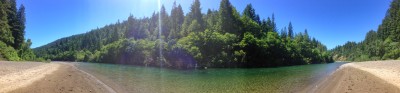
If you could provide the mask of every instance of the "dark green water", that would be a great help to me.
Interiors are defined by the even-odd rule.
[[[240,92],[260,92],[264,93],[279,92],[297,92],[305,89],[306,87],[311,86],[336,69],[344,63],[319,64],[315,65],[311,65],[295,66],[275,68],[255,68],[251,69],[229,68],[224,68],[201,70],[192,70],[188,71],[164,69],[149,67],[130,66],[93,63],[76,63],[77,67],[95,76],[107,84],[110,84],[112,88],[116,88],[124,90],[125,92],[158,93],[190,93],[197,92],[201,93],[210,92],[218,93],[225,92],[223,93]]]

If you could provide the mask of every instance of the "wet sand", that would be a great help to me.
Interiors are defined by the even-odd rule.
[[[318,93],[400,93],[400,61],[372,61],[368,62],[361,62],[344,64],[332,74],[328,77],[322,81],[311,90],[308,91],[308,93],[313,93],[311,92]]]
[[[46,63],[30,62],[17,63],[19,62],[0,62],[0,91],[6,93],[113,93],[114,91],[106,85],[89,74],[78,69],[69,63],[59,62]],[[5,66],[7,68],[1,68]]]

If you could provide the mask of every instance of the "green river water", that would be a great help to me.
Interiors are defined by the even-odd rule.
[[[120,91],[134,93],[211,93],[227,93],[248,92],[255,93],[293,92],[304,91],[307,87],[315,85],[317,81],[321,80],[329,74],[331,73],[344,63],[338,62],[340,63],[322,64],[310,65],[294,66],[274,68],[254,68],[250,69],[236,68],[216,68],[204,70],[175,70],[149,67],[133,66],[109,64],[91,63],[74,63],[78,68],[93,75],[117,91]]]

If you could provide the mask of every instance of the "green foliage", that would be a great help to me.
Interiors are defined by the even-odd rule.
[[[400,49],[396,49],[396,50],[391,51],[385,54],[382,59],[398,59],[396,58],[400,57]]]
[[[184,16],[183,11],[181,5],[176,6],[176,2],[175,1],[171,11],[171,17],[170,22],[171,28],[170,32],[171,31],[168,37],[168,39],[173,39],[180,38],[180,35],[179,35],[181,31],[183,22],[184,22]]]
[[[246,16],[243,16],[241,19],[243,24],[242,25],[243,28],[242,31],[247,32],[249,32],[255,35],[257,36],[255,37],[259,37],[263,35],[261,31],[261,28],[259,24],[257,24],[257,22]]]
[[[24,44],[22,45],[20,51],[19,49],[19,54],[21,58],[21,59],[25,60],[32,61],[36,59],[36,56],[33,51],[30,47],[32,43],[30,39],[28,39],[26,43],[22,43]]]
[[[3,42],[0,41],[0,50],[1,48],[0,52],[0,56],[1,55],[6,59],[10,61],[19,61],[20,59],[18,56],[18,54],[16,50],[12,47],[7,45]]]
[[[191,24],[189,26],[187,30],[191,32],[198,32],[203,31],[201,29],[202,27],[198,22],[197,20],[193,20]]]
[[[390,6],[391,6],[382,22],[382,24],[378,26],[378,31],[374,31],[372,30],[367,33],[365,38],[364,41],[357,43],[354,42],[348,43],[342,46],[339,46],[331,50],[336,60],[351,61],[359,61],[376,60],[380,60],[397,59],[400,57],[399,53],[400,47],[399,41],[400,43],[400,27],[399,22],[400,14],[399,16],[400,10],[400,4],[399,0],[393,0]]]
[[[10,22],[14,22],[12,23],[8,23],[12,26],[12,30],[14,39],[14,43],[13,47],[16,49],[21,49],[24,43],[25,37],[24,39],[25,31],[25,20],[26,22],[25,15],[25,9],[24,5],[21,5],[17,12],[16,11],[16,15],[14,15],[13,20],[16,20],[14,21],[8,21]]]
[[[162,22],[161,25],[162,23],[161,28],[162,32],[161,32],[164,37],[165,37],[169,36],[170,32],[170,27],[169,20],[170,22],[169,16],[166,11],[164,6],[162,6],[161,9],[160,13],[161,17],[160,15],[161,21]]]
[[[220,33],[215,31],[206,30],[203,32],[194,33],[190,33],[187,37],[185,37],[179,40],[176,46],[177,47],[181,47],[185,50],[197,60],[200,61],[197,63],[201,66],[220,66],[222,63],[227,62],[232,62],[231,58],[233,58],[233,55],[226,54],[231,52],[233,48],[232,45],[236,37],[235,35],[227,33],[223,34]]]
[[[188,18],[193,21],[196,20],[201,27],[205,26],[204,25],[204,23],[201,11],[200,5],[201,5],[199,0],[194,0],[194,3],[191,5],[189,15],[188,13]],[[201,30],[203,30],[202,28]]]
[[[255,12],[255,9],[253,8],[251,4],[248,4],[244,10],[243,13],[243,15],[248,17],[252,19],[254,21],[258,23],[260,23],[260,21],[259,14],[258,16]]]
[[[0,2],[0,21],[1,19],[0,24],[0,41],[1,41],[7,44],[8,45],[12,45],[14,42],[14,37],[12,35],[12,30],[11,32],[10,27],[8,23],[9,20],[7,19],[8,17],[7,9],[8,5],[6,1],[4,0]]]
[[[190,12],[188,14],[185,18],[182,28],[181,37],[186,36],[190,34],[191,32],[195,32],[204,31],[205,27],[202,13],[201,12],[200,4],[199,0],[194,0],[194,2],[191,6],[190,8]]]
[[[227,33],[238,34],[240,30],[240,22],[239,15],[236,10],[231,4],[229,0],[221,0],[219,11],[219,16],[217,24],[220,31],[224,33]]]
[[[288,37],[289,37],[293,39],[294,37],[293,27],[291,21],[288,26]]]
[[[17,9],[15,0],[3,0],[1,1],[0,2],[0,39],[1,45],[0,56],[5,58],[5,60],[14,61],[27,60],[31,61],[36,60],[36,57],[30,47],[32,43],[28,38],[28,42],[24,42],[25,40],[24,35],[25,31],[25,8],[22,4],[19,9]]]
[[[119,22],[95,29],[89,32],[60,39],[41,47],[34,49],[37,56],[52,60],[63,61],[80,61],[137,65],[163,67],[183,69],[187,68],[200,67],[270,67],[309,64],[333,62],[330,54],[327,50],[325,46],[315,39],[308,36],[308,32],[294,34],[291,22],[289,26],[290,36],[287,35],[287,30],[282,30],[282,34],[278,34],[274,15],[266,20],[260,21],[259,17],[254,8],[249,4],[243,12],[243,16],[239,14],[234,6],[227,0],[221,1],[219,10],[214,10],[208,9],[207,14],[202,14],[199,0],[195,0],[190,8],[190,12],[185,16],[180,5],[174,4],[171,10],[171,16],[166,12],[163,5],[159,13],[154,13],[151,17],[147,18],[135,19],[132,15],[128,17],[127,21]],[[161,25],[158,23],[161,19]]]

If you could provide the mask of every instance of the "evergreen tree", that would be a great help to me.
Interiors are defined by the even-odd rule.
[[[186,36],[190,33],[193,32],[200,32],[205,30],[203,16],[201,12],[201,10],[200,5],[201,5],[199,0],[194,0],[194,1],[190,8],[190,11],[186,17],[185,16],[184,22],[182,28],[181,34],[182,36]],[[196,25],[198,24],[200,25],[199,29],[189,29],[190,26]],[[196,23],[197,24],[192,24],[192,23]],[[195,21],[197,22],[194,22]]]
[[[189,18],[193,20],[191,21],[196,20],[197,20],[197,21],[202,27],[204,24],[204,20],[202,19],[201,6],[200,8],[201,4],[199,0],[194,0],[194,2],[191,7],[191,9],[190,7],[191,12],[189,12]]]
[[[350,42],[345,44],[341,46],[337,46],[337,47],[331,50],[335,60],[354,61],[379,60],[394,59],[400,59],[400,34],[400,14],[400,0],[393,0],[391,4],[390,3],[390,8],[387,10],[386,15],[382,21],[378,28],[378,31],[374,31],[372,30],[367,33],[365,37],[364,41],[360,42],[361,43]]]
[[[292,23],[290,21],[288,28],[288,38],[289,36],[292,40],[294,37],[294,35]]]
[[[25,19],[25,8],[22,4],[20,7],[17,12],[16,4],[16,0],[1,0],[0,3],[0,55],[0,59],[4,59],[2,58],[3,56],[6,60],[13,61],[26,60],[31,61],[36,60],[36,56],[33,53],[32,49],[30,49],[31,42],[28,40],[30,42],[25,43],[24,41]]]
[[[7,9],[8,11],[7,7],[7,5],[8,7],[7,2],[4,1],[6,0],[2,0],[1,2],[0,0],[0,41],[1,41],[7,44],[7,45],[11,45],[14,43],[14,39],[11,29],[10,31],[10,27],[8,23],[8,19],[6,18],[8,18]]]
[[[263,19],[261,22],[261,28],[262,32],[266,34],[269,30],[269,28],[267,20]]]
[[[162,35],[166,37],[169,36],[170,31],[169,16],[166,11],[164,5],[162,5],[160,13],[162,22],[161,28],[162,32]]]
[[[308,42],[310,39],[308,32],[307,28],[306,30],[305,28],[304,34],[305,40],[306,38]]]
[[[240,33],[240,29],[238,24],[239,20],[238,15],[237,16],[236,11],[231,4],[229,0],[221,0],[219,11],[219,18],[218,25],[221,31],[225,33],[227,32],[229,33],[236,34]]]
[[[218,29],[217,25],[218,17],[218,11],[213,10],[209,9],[208,9],[206,17],[206,23],[207,21],[206,25],[206,29],[208,29],[212,31],[214,31]]]
[[[132,16],[128,17],[127,21],[118,22],[101,28],[95,29],[89,32],[60,39],[48,44],[35,49],[35,53],[40,57],[53,60],[64,61],[81,61],[126,64],[175,68],[192,68],[196,65],[202,67],[270,67],[322,63],[332,62],[325,46],[316,40],[311,41],[308,36],[308,32],[300,33],[294,36],[291,22],[290,27],[292,41],[288,39],[286,27],[281,31],[281,36],[276,30],[276,26],[274,14],[258,23],[259,17],[250,4],[242,16],[237,12],[235,7],[227,0],[221,1],[219,10],[214,10],[208,9],[207,14],[203,16],[201,12],[200,4],[199,0],[195,0],[190,8],[190,12],[185,16],[180,5],[176,6],[176,2],[172,7],[170,17],[165,11],[164,5],[160,8],[160,12],[154,13],[151,17],[135,18]],[[31,58],[28,56],[24,56],[24,54],[29,54],[29,52],[23,52],[21,57],[27,59]],[[30,39],[24,45],[25,48],[30,45]],[[162,29],[162,36],[159,35],[159,29]],[[158,37],[165,38],[162,43]],[[160,19],[162,23],[160,27]],[[159,50],[163,50],[162,54]],[[2,44],[0,43],[0,49]]]
[[[287,38],[288,34],[287,36],[287,28],[285,26],[282,30],[281,28],[281,37],[283,38]]]
[[[171,25],[170,23],[171,27],[171,31],[168,37],[171,39],[179,38],[179,35],[181,28],[182,25],[184,20],[184,15],[181,5],[176,6],[176,2],[174,2],[171,12],[171,21],[170,19]]]
[[[258,23],[259,24],[260,24],[260,20],[259,16],[255,13],[255,9],[253,8],[251,4],[248,4],[244,10],[243,12],[243,16],[246,16],[250,18],[254,21]]]
[[[269,32],[273,32],[273,27],[272,29],[273,24],[271,19],[272,18],[268,17],[266,23],[268,24],[266,24],[268,29],[266,30]]]
[[[272,22],[271,27],[274,32],[277,32],[276,24],[275,20],[275,16],[273,12],[272,17]]]
[[[25,20],[26,22],[25,15],[25,9],[24,5],[21,5],[18,11],[17,12],[17,21],[16,21],[17,23],[15,27],[18,28],[13,32],[14,40],[14,47],[18,49],[21,48],[21,47],[24,42],[25,38],[24,39],[25,31]]]
[[[23,42],[24,41],[22,37],[21,39],[21,34],[22,34],[20,30],[22,29],[20,29],[20,25],[17,15],[17,11],[16,0],[5,0],[6,4],[8,5],[7,8],[7,15],[8,23],[10,27],[10,29],[14,38],[14,43],[11,45],[16,49],[20,49]]]

